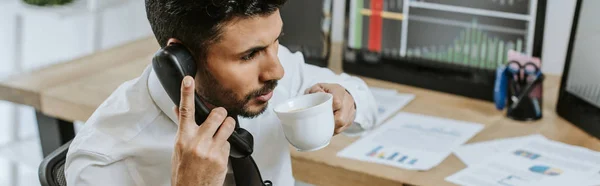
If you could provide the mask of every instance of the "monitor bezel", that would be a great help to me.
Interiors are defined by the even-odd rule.
[[[600,108],[599,108],[572,94],[566,90],[566,85],[568,81],[568,77],[572,58],[573,49],[577,32],[577,27],[579,24],[579,19],[581,8],[582,0],[577,0],[574,14],[569,42],[567,50],[567,53],[559,90],[559,94],[557,102],[556,111],[559,116],[591,135],[597,138],[600,138]]]
[[[344,40],[345,40],[341,58],[343,71],[347,73],[401,84],[423,88],[486,101],[493,102],[493,93],[496,74],[494,69],[486,69],[453,63],[444,62],[422,58],[416,58],[404,57],[396,59],[391,59],[381,58],[375,62],[366,62],[361,56],[372,53],[364,49],[353,49],[348,46],[349,28],[349,22],[348,15],[346,17]],[[537,0],[535,29],[533,39],[533,47],[532,56],[540,58],[542,53],[546,20],[547,4],[548,0]],[[349,52],[355,53],[358,57],[354,60],[347,60],[344,56]],[[350,12],[350,3],[346,3],[346,15]]]

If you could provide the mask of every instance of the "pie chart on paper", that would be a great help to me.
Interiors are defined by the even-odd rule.
[[[556,176],[560,175],[563,171],[561,169],[555,168],[550,167],[541,165],[536,165],[531,167],[528,169],[532,172],[538,173],[551,176]]]

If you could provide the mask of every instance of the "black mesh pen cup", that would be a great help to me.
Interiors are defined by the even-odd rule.
[[[543,114],[543,85],[544,75],[540,73],[536,75],[525,76],[523,80],[513,79],[509,79],[508,83],[507,98],[507,117],[515,120],[522,121],[532,121],[537,120],[542,118]]]

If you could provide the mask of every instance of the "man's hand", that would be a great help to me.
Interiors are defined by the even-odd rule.
[[[308,93],[325,92],[333,95],[333,107],[335,122],[335,131],[334,135],[339,134],[352,124],[354,119],[356,110],[354,100],[352,96],[347,92],[345,88],[338,84],[319,83],[313,86],[305,92]]]
[[[222,108],[216,108],[212,110],[205,122],[198,126],[195,121],[194,92],[194,79],[186,75],[182,84],[180,107],[174,109],[178,117],[179,122],[179,126],[176,138],[175,147],[172,159],[172,174],[171,181],[173,186],[203,185],[222,186],[227,172],[228,158],[230,150],[230,145],[227,140],[234,130],[235,125],[235,121],[232,117],[227,117],[227,111]]]

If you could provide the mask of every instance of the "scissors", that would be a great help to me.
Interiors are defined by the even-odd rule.
[[[517,79],[516,80],[519,84],[520,85],[525,85],[530,77],[535,77],[540,76],[541,72],[538,66],[535,64],[531,62],[526,62],[526,63],[522,65],[522,64],[516,61],[510,61],[507,65],[507,70],[513,75],[513,79]]]
[[[511,106],[512,109],[515,109],[519,104],[523,97],[531,92],[535,84],[544,79],[544,77],[541,71],[537,65],[531,62],[528,62],[522,65],[516,61],[510,61],[507,65],[507,69],[513,79],[517,83],[512,83],[511,90],[514,93],[511,97],[513,103]],[[520,92],[520,86],[525,86],[527,87]],[[531,83],[527,83],[528,81],[532,81]],[[532,78],[532,80],[528,80]]]

